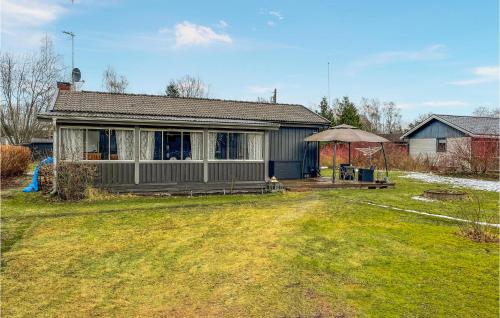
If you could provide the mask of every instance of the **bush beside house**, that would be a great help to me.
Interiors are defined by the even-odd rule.
[[[31,162],[31,152],[29,148],[22,146],[4,145],[0,145],[1,177],[6,178],[17,176],[22,174],[26,171],[28,167]]]

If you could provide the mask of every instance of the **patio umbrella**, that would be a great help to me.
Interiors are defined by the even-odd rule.
[[[333,167],[332,182],[335,182],[336,160],[336,147],[337,143],[348,143],[349,147],[349,165],[351,162],[351,142],[359,142],[380,143],[384,157],[386,176],[388,176],[387,161],[383,143],[390,141],[387,139],[367,131],[362,130],[356,127],[344,124],[342,124],[329,129],[312,135],[305,138],[304,141],[309,142],[333,142],[334,146],[333,163]]]

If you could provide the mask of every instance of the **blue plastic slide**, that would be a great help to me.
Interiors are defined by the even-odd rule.
[[[53,164],[53,157],[47,157],[46,159],[42,160],[38,166],[36,166],[33,175],[31,182],[28,186],[23,189],[23,192],[36,192],[39,190],[38,187],[38,183],[39,167],[42,165],[49,164]]]

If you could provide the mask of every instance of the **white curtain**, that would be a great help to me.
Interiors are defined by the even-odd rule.
[[[194,132],[190,132],[191,155],[191,160],[202,160],[203,156],[203,137],[202,133]]]
[[[211,132],[209,134],[209,138],[208,142],[209,142],[208,146],[209,150],[209,159],[213,160],[214,159],[215,159],[216,144],[217,140],[217,133]]]
[[[251,160],[262,160],[263,158],[263,135],[261,134],[257,134],[249,133],[247,135],[248,155],[248,159]]]
[[[61,129],[62,137],[62,143],[61,147],[62,153],[62,158],[65,160],[70,160],[74,161],[83,159],[84,145],[84,130],[80,129]]]
[[[140,140],[141,138],[140,145],[140,159],[143,160],[152,160],[154,159],[155,137],[155,132],[153,131],[141,131]]]
[[[134,160],[134,135],[133,131],[129,130],[116,130],[116,140],[117,148],[118,160]]]

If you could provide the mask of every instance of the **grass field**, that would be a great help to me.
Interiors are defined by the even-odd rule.
[[[473,207],[473,202],[447,203],[414,201],[410,197],[435,186],[393,177],[397,184],[395,189],[373,190],[334,190],[297,193],[198,197],[192,198],[123,196],[114,198],[74,203],[48,202],[39,194],[24,194],[12,190],[2,193],[2,317],[105,316],[176,316],[321,317],[353,317],[364,316],[387,317],[415,316],[422,317],[498,317],[499,296],[499,259],[498,244],[473,242],[458,235],[458,226],[454,222],[378,208],[355,201],[359,199],[440,214],[459,215],[461,210]],[[474,191],[491,217],[498,217],[498,194]]]

